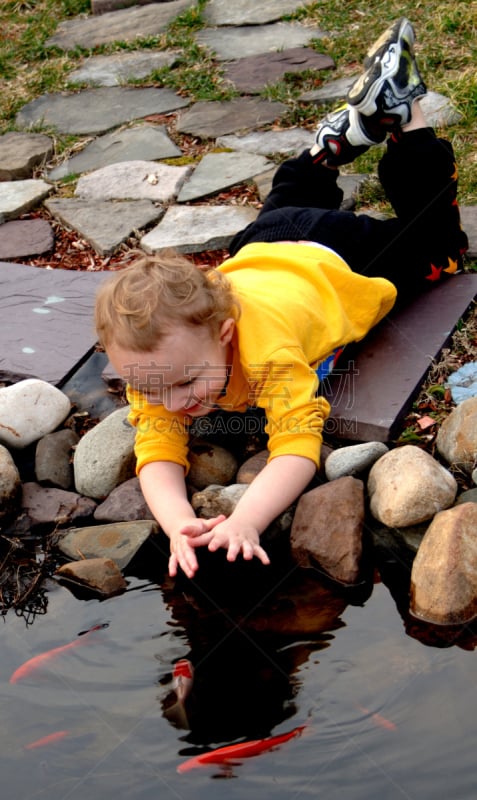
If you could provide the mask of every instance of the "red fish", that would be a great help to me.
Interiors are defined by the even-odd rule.
[[[9,683],[13,684],[26,678],[39,668],[49,661],[67,650],[72,649],[87,643],[89,639],[89,635],[94,631],[107,627],[107,622],[93,627],[79,636],[79,637],[71,642],[35,656],[22,664],[12,675],[9,680]]]
[[[241,743],[225,746],[217,749],[194,757],[181,764],[177,768],[177,772],[181,773],[186,772],[194,768],[209,764],[230,764],[244,758],[252,757],[271,750],[295,737],[300,736],[307,726],[301,725],[288,732],[264,739],[246,741]]]
[[[64,738],[69,735],[68,731],[61,730],[63,731],[57,731],[25,745],[24,746],[25,749],[28,750],[38,749],[42,747],[56,742]]]
[[[385,729],[394,731],[398,729],[395,723],[378,713],[373,713],[368,709],[359,705],[357,707],[362,713],[367,715],[379,726]]]
[[[190,692],[192,687],[194,675],[194,669],[192,663],[187,659],[183,658],[175,663],[173,671],[173,685],[179,702],[183,703]]]

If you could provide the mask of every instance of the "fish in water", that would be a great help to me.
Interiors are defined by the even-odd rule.
[[[199,755],[192,758],[181,764],[177,768],[177,772],[183,773],[195,768],[210,764],[231,764],[236,763],[242,759],[252,757],[271,750],[288,741],[296,737],[301,735],[307,726],[303,725],[297,727],[290,731],[272,737],[256,740],[251,740],[219,748]]]
[[[192,663],[187,659],[183,658],[176,662],[173,669],[173,685],[178,701],[184,703],[192,688],[194,676],[194,669]]]
[[[22,664],[10,677],[9,683],[14,684],[28,677],[39,668],[43,667],[46,663],[68,650],[86,644],[89,640],[89,635],[93,632],[108,627],[108,623],[104,623],[95,626],[79,635],[78,638],[66,644],[37,655]]]
[[[394,731],[398,729],[395,723],[378,713],[372,713],[369,709],[359,705],[356,705],[357,709],[367,716],[371,718],[375,724],[387,730],[391,730]]]
[[[59,741],[63,739],[69,735],[69,732],[64,730],[60,730],[45,736],[41,738],[24,745],[24,749],[31,750],[38,749],[51,744]]]

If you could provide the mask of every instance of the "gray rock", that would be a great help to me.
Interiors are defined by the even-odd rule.
[[[0,136],[0,181],[10,181],[31,178],[34,169],[44,163],[53,153],[54,147],[52,139],[46,135],[29,133],[10,132]]]
[[[44,42],[46,47],[57,47],[64,50],[74,49],[77,45],[89,50],[101,45],[119,41],[130,42],[140,38],[146,38],[157,35],[163,32],[174,18],[196,4],[191,0],[173,0],[166,3],[155,3],[148,5],[112,11],[101,16],[78,17],[60,23],[55,34]]]
[[[260,94],[267,85],[273,84],[283,79],[287,73],[298,73],[308,70],[320,70],[331,69],[335,67],[333,59],[329,56],[321,54],[310,48],[302,47],[295,47],[278,52],[266,53],[240,58],[235,61],[225,64],[223,70],[224,79],[233,84],[236,90],[243,94]]]
[[[413,563],[411,574],[411,595],[410,610],[413,615],[432,624],[446,625],[463,624],[469,622],[477,616],[477,550],[475,546],[475,536],[477,528],[477,505],[473,503],[465,503],[439,513],[435,516],[424,537]]]
[[[372,467],[368,479],[368,490],[370,498],[370,510],[374,517],[387,526],[400,528],[418,524],[432,518],[437,513],[453,504],[457,491],[457,484],[453,476],[430,455],[416,446],[406,445],[390,451],[381,457]]]
[[[189,448],[189,455],[190,469],[187,478],[188,483],[196,489],[200,490],[212,484],[226,485],[232,482],[237,472],[238,466],[237,460],[227,449],[203,440],[196,439],[191,442]]]
[[[140,520],[77,528],[71,528],[60,536],[58,543],[59,550],[69,558],[76,560],[95,558],[111,558],[118,566],[123,571],[144,542],[153,534],[158,533],[158,527],[155,522],[146,520]]]
[[[473,470],[472,475],[472,480],[474,484],[477,484],[477,468]]]
[[[351,86],[356,82],[357,75],[349,76],[326,82],[322,87],[305,92],[299,97],[300,102],[313,102],[319,104],[329,102],[333,103],[345,99]]]
[[[446,385],[451,391],[452,398],[457,405],[471,397],[477,396],[477,361],[468,362],[451,374],[450,374]]]
[[[231,484],[227,486],[212,484],[202,490],[194,493],[191,499],[191,504],[196,512],[197,516],[205,519],[209,519],[217,516],[223,514],[228,517],[233,511],[247,489],[247,484]]]
[[[446,460],[450,464],[457,466],[470,474],[475,467],[477,459],[477,397],[471,397],[455,407],[440,427],[436,439],[436,446],[438,451]]]
[[[291,529],[291,545],[293,558],[302,567],[316,569],[318,564],[332,579],[346,585],[359,583],[362,552],[362,534],[364,519],[364,488],[362,482],[352,477],[345,477],[311,490],[303,494],[298,501]]]
[[[98,55],[87,58],[79,69],[73,71],[68,76],[68,83],[85,83],[96,86],[116,86],[133,79],[141,79],[164,67],[170,67],[177,61],[177,53],[156,51],[148,49],[131,52],[123,52],[110,55]]]
[[[121,124],[146,117],[152,114],[160,114],[186,107],[190,103],[169,89],[112,87],[86,90],[73,94],[45,94],[25,105],[16,116],[16,125],[20,128],[28,128],[34,125],[51,126],[59,132],[79,135],[104,133]]]
[[[134,476],[136,459],[134,453],[135,430],[126,419],[130,408],[126,406],[113,412],[84,435],[81,439],[75,451],[74,460],[74,470],[76,490],[83,495],[99,499],[107,497],[114,488],[124,481]],[[114,448],[110,445],[114,441]]]
[[[103,596],[111,596],[123,590],[127,587],[127,583],[117,565],[112,559],[102,558],[91,558],[63,565],[56,571],[55,575],[58,579],[75,584],[88,589]]]
[[[217,137],[216,146],[238,151],[242,151],[266,156],[274,154],[294,155],[313,145],[315,140],[314,132],[299,128],[292,128],[285,130],[256,131],[242,136],[231,134]]]
[[[51,432],[61,424],[71,409],[70,401],[61,391],[47,382],[38,379],[30,378],[18,382],[10,386],[0,388],[0,441],[10,447],[21,449],[38,440],[46,434]]]
[[[54,198],[45,202],[46,207],[52,215],[67,227],[76,231],[99,253],[103,255],[113,253],[123,241],[160,219],[164,213],[164,209],[156,206],[149,200],[137,200],[113,202],[64,198]]]
[[[188,110],[180,115],[177,124],[177,131],[203,138],[216,138],[222,135],[255,128],[275,121],[283,116],[288,110],[284,104],[256,98],[239,98],[229,101],[205,101],[196,103]]]
[[[69,175],[82,173],[123,161],[131,161],[142,160],[151,161],[181,156],[181,151],[171,140],[163,128],[151,125],[145,124],[119,131],[115,131],[98,138],[85,147],[82,151],[49,172],[47,176],[49,180],[59,180]]]
[[[8,518],[18,509],[21,492],[21,481],[18,469],[8,449],[0,444],[0,520]]]
[[[266,465],[270,454],[268,450],[266,449],[255,454],[242,463],[237,473],[236,479],[238,484],[250,484],[254,479],[263,469]]]
[[[150,253],[158,252],[162,249],[172,247],[183,253],[192,253],[226,248],[235,234],[244,227],[255,219],[258,213],[257,209],[238,206],[220,206],[205,205],[201,206],[173,206],[168,209],[161,223],[140,239],[141,248]]]
[[[53,249],[55,240],[53,230],[49,222],[40,218],[35,219],[13,220],[0,225],[0,259],[21,258],[47,253]]]
[[[477,488],[471,489],[465,491],[460,495],[456,501],[455,505],[456,505],[468,502],[472,502],[477,503]]]
[[[365,472],[383,455],[388,452],[388,448],[384,443],[378,442],[370,442],[351,446],[340,448],[331,452],[328,456],[325,467],[326,478],[331,481],[346,476],[356,476]]]
[[[48,196],[52,190],[51,186],[42,180],[28,179],[23,180],[0,182],[0,222],[4,222],[16,218],[38,206],[44,198]]]
[[[25,482],[23,486],[21,504],[22,511],[28,516],[32,530],[38,528],[42,529],[47,526],[64,527],[73,523],[78,523],[91,520],[96,504],[92,499],[81,496],[74,492],[57,488],[43,487],[34,482]]]
[[[75,191],[75,196],[88,200],[150,200],[156,203],[169,203],[176,198],[184,182],[191,171],[191,166],[176,167],[149,161],[137,161],[114,163],[82,176],[78,181]]]
[[[420,106],[426,119],[428,125],[434,127],[447,127],[456,124],[461,121],[462,115],[452,105],[448,98],[435,92],[429,91],[420,101]]]
[[[465,257],[472,259],[477,258],[477,206],[460,206],[461,223],[463,228],[467,235],[469,242],[469,247]]]
[[[320,29],[298,23],[284,22],[278,22],[270,24],[253,26],[245,25],[240,27],[220,28],[207,28],[200,31],[195,36],[197,43],[213,51],[218,61],[226,61],[264,53],[283,50],[287,48],[307,46],[312,40],[322,38],[327,35]]]
[[[115,488],[109,495],[104,502],[97,506],[93,517],[100,522],[116,522],[148,519],[153,521],[154,517],[145,500],[141,490],[138,477],[134,477],[124,482]]]
[[[184,184],[177,198],[178,202],[184,202],[202,198],[226,189],[243,182],[249,180],[270,166],[270,162],[262,156],[254,154],[231,152],[233,153],[211,153],[204,156],[190,177]]]
[[[286,15],[291,14],[303,5],[303,0],[263,0],[258,4],[253,0],[236,0],[232,3],[228,0],[209,0],[204,11],[204,19],[210,26],[233,25],[241,25],[246,24],[250,25],[271,23]]]
[[[73,489],[74,485],[73,464],[72,466],[73,449],[79,440],[79,436],[71,429],[65,428],[43,436],[37,443],[35,454],[35,475],[38,483],[50,485],[67,490]]]

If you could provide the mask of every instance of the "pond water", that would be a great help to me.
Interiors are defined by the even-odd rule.
[[[206,564],[196,585],[168,580],[150,554],[129,569],[127,592],[104,600],[82,598],[52,581],[46,585],[47,610],[28,624],[10,610],[2,622],[0,772],[3,792],[16,800],[83,800],[87,796],[101,800],[175,800],[247,797],[280,800],[322,796],[330,800],[364,800],[384,796],[388,800],[474,797],[477,685],[473,630],[444,633],[414,622],[404,615],[406,588],[400,594],[393,589],[391,570],[383,584],[376,573],[361,597],[347,595],[288,565],[276,570],[255,565],[226,565],[216,553],[211,568]],[[304,732],[273,750],[226,765],[207,765],[179,774],[176,769],[192,756],[235,742],[278,735],[304,725]],[[183,707],[177,705],[172,682],[173,664],[180,658],[189,658],[196,668],[193,688]],[[18,667],[34,656],[78,640],[83,631],[92,631],[76,646],[60,651],[12,684],[9,679]],[[221,574],[220,583],[211,578],[213,570]]]

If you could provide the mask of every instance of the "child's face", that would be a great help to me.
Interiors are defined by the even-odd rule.
[[[114,368],[128,383],[132,388],[140,390],[145,396],[148,402],[163,405],[170,411],[194,417],[205,415],[211,411],[226,385],[231,358],[230,346],[235,324],[233,319],[228,319],[222,325],[219,332],[214,336],[208,328],[186,328],[180,329],[162,339],[159,346],[151,352],[140,353],[125,349],[113,344],[107,348],[108,356]]]

